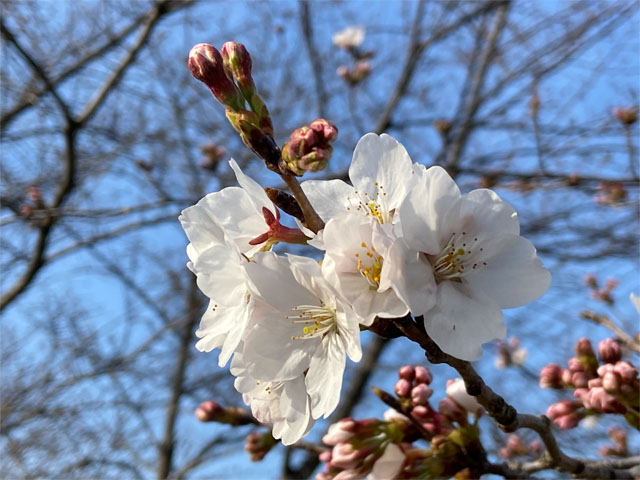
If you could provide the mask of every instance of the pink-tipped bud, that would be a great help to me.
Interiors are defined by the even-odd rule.
[[[411,384],[408,380],[401,378],[395,383],[394,387],[394,391],[398,397],[403,398],[408,398],[411,393]]]
[[[250,460],[255,462],[263,459],[266,455],[278,442],[278,441],[274,439],[270,432],[261,434],[257,433],[250,433],[245,440],[245,450],[250,456]]]
[[[334,141],[338,135],[338,130],[336,126],[326,120],[322,118],[318,118],[309,124],[309,128],[315,132],[320,140],[325,143],[329,143]]]
[[[554,423],[564,430],[570,429],[576,427],[582,418],[584,418],[584,414],[578,411],[581,403],[569,400],[564,400],[557,403],[553,404],[547,409],[546,414]]]
[[[214,46],[204,43],[194,45],[189,54],[188,66],[191,72],[194,77],[208,86],[218,101],[227,107],[235,111],[240,110],[245,105],[241,93],[226,73],[220,52]]]
[[[195,415],[198,420],[202,422],[210,422],[215,421],[220,418],[225,414],[225,409],[217,403],[212,401],[206,401],[201,403],[199,407],[195,411]]]
[[[616,119],[621,123],[626,126],[631,125],[637,121],[638,117],[638,107],[617,107],[613,109],[613,114]]]
[[[415,371],[414,367],[410,365],[406,365],[406,366],[401,367],[398,372],[398,376],[400,379],[404,379],[410,382],[412,382],[415,376]]]
[[[354,433],[356,425],[356,421],[349,417],[340,420],[330,426],[327,433],[323,436],[322,441],[327,445],[336,445],[347,441],[354,436]]]
[[[594,354],[593,348],[589,339],[583,337],[583,338],[579,339],[575,347],[575,351],[577,356],[584,355],[590,355]]]
[[[243,44],[233,41],[229,41],[224,43],[220,51],[225,67],[235,79],[243,93],[245,89],[255,89],[252,77],[252,60],[249,53]]]
[[[433,381],[433,377],[430,371],[426,367],[420,366],[416,366],[415,371],[415,382],[418,384],[423,383],[429,385]]]
[[[360,465],[364,456],[362,450],[359,450],[349,443],[339,443],[333,448],[332,457],[330,464],[332,466],[347,470],[348,469],[352,469]]]
[[[540,375],[540,379],[539,383],[540,387],[544,388],[548,388],[559,389],[563,387],[563,379],[562,381],[563,369],[559,365],[555,364],[550,364],[542,368]]]
[[[467,414],[466,410],[462,408],[459,404],[450,397],[446,397],[440,401],[438,407],[439,413],[448,419],[450,423],[456,422],[460,424],[466,424],[467,420]]]
[[[613,339],[607,338],[598,343],[598,352],[601,359],[604,363],[614,364],[620,360],[622,356],[622,352],[620,346],[620,344]]]
[[[424,383],[420,383],[415,387],[411,390],[411,401],[414,406],[423,405],[427,405],[429,398],[433,395],[433,390]]]
[[[538,455],[542,453],[544,448],[542,442],[538,440],[534,440],[529,443],[528,448],[531,454],[536,455]]]
[[[33,202],[37,205],[42,204],[43,200],[42,193],[40,188],[36,186],[30,186],[27,190],[27,197]]]
[[[638,371],[633,365],[626,361],[620,361],[615,364],[613,368],[615,372],[619,374],[623,382],[631,384],[638,376]]]
[[[337,136],[337,128],[329,122],[323,119],[316,119],[308,125],[303,126],[297,129],[291,134],[288,142],[286,142],[282,149],[282,158],[283,170],[288,170],[298,176],[302,176],[306,172],[315,172],[326,168],[333,151],[330,143],[334,141]]]
[[[619,374],[615,372],[607,372],[602,379],[602,387],[609,393],[618,393],[622,384],[622,380]]]

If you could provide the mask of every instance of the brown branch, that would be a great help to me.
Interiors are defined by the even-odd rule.
[[[454,368],[464,380],[467,393],[475,397],[478,402],[484,407],[490,417],[494,419],[505,432],[512,432],[521,428],[527,428],[535,431],[539,435],[547,450],[543,461],[546,468],[551,468],[563,472],[567,472],[585,478],[599,479],[604,478],[617,478],[630,479],[634,476],[627,471],[598,464],[588,463],[584,461],[567,456],[559,447],[551,429],[551,421],[545,415],[537,416],[526,414],[519,414],[514,407],[507,403],[504,398],[494,392],[484,381],[469,362],[461,360],[443,352],[431,338],[411,319],[403,318],[395,321],[397,327],[411,340],[417,343],[424,349],[427,359],[434,364],[445,363]],[[423,317],[417,317],[416,321],[421,322]]]
[[[163,438],[158,447],[158,457],[157,478],[161,480],[169,477],[173,468],[173,461],[175,437],[175,429],[181,398],[184,392],[184,382],[191,349],[193,330],[200,317],[201,303],[195,277],[191,282],[188,301],[189,320],[183,329],[180,341],[180,347],[172,382],[170,399],[166,407],[166,414]]]
[[[136,41],[111,75],[100,90],[86,106],[79,118],[78,123],[83,124],[87,122],[93,115],[122,77],[127,68],[132,64],[138,53],[146,43],[152,31],[162,17],[170,11],[167,7],[172,3],[168,0],[164,0],[155,4],[155,5],[147,15],[147,19]]]
[[[493,60],[500,35],[506,25],[507,15],[510,6],[510,2],[504,2],[499,8],[496,14],[493,25],[487,37],[487,43],[485,48],[481,55],[477,72],[476,71],[471,80],[470,90],[461,124],[457,130],[455,139],[450,144],[446,156],[445,165],[449,171],[453,171],[457,166],[461,155],[467,143],[467,141],[472,131],[473,120],[479,108],[482,104],[481,94],[489,67]]]
[[[309,0],[300,0],[300,13],[301,27],[304,40],[312,70],[317,98],[317,109],[319,117],[325,117],[325,106],[328,102],[326,93],[322,79],[322,64],[313,41],[313,32],[310,14],[310,5]]]
[[[299,206],[302,211],[305,221],[306,226],[315,233],[324,228],[324,223],[311,204],[301,187],[296,177],[291,173],[288,172],[280,175],[297,201]]]
[[[451,24],[441,28],[425,41],[420,42],[419,37],[424,2],[418,3],[418,10],[416,14],[410,36],[410,40],[408,48],[408,55],[399,78],[387,103],[375,126],[374,131],[379,134],[387,130],[391,123],[391,117],[401,99],[405,94],[409,84],[414,74],[419,60],[422,54],[432,45],[442,40],[462,26],[469,22],[478,16],[495,8],[503,3],[494,0],[483,4],[469,13],[462,16]]]

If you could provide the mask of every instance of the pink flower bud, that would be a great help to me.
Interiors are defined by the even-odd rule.
[[[332,451],[330,450],[322,452],[319,456],[319,460],[322,462],[327,463],[331,461],[332,457]]]
[[[580,356],[581,355],[590,355],[594,354],[593,348],[589,339],[583,337],[583,338],[579,339],[575,347],[576,355]]]
[[[206,84],[219,102],[235,111],[239,110],[244,106],[244,101],[240,92],[233,82],[228,76],[225,70],[222,57],[216,48],[211,45],[204,43],[194,45],[189,54],[188,66],[193,76],[198,80]]]
[[[418,405],[412,409],[411,414],[412,417],[421,422],[426,421],[430,419],[429,410],[426,406],[420,405]]]
[[[617,107],[613,109],[613,116],[622,124],[627,126],[631,125],[637,121],[638,115],[638,107]]]
[[[530,442],[528,447],[530,452],[534,455],[538,455],[542,453],[544,447],[543,446],[542,442],[538,440],[534,440]]]
[[[554,421],[561,429],[566,430],[574,428],[578,425],[583,416],[576,413],[573,413],[562,417],[560,417]]]
[[[405,379],[410,382],[414,379],[415,375],[415,371],[414,367],[410,365],[406,365],[406,366],[401,367],[398,372],[398,375],[400,379]]]
[[[444,416],[451,422],[456,422],[464,425],[467,421],[467,412],[456,402],[450,397],[446,397],[440,401],[438,407],[439,412]]]
[[[404,379],[400,379],[395,383],[394,390],[397,396],[401,398],[408,398],[411,392],[411,383]]]
[[[431,396],[433,394],[433,390],[423,383],[421,383],[412,389],[411,394],[411,401],[414,406],[421,405],[428,405],[428,400]]]
[[[195,411],[195,415],[198,420],[202,422],[209,422],[214,421],[222,416],[225,412],[224,408],[217,403],[212,401],[206,401],[201,403],[199,407]]]
[[[354,446],[348,443],[339,443],[333,448],[332,457],[330,464],[331,466],[343,469],[352,469],[358,467],[366,455],[365,449],[355,449]]]
[[[614,367],[614,371],[620,375],[623,382],[628,383],[632,382],[638,376],[638,372],[636,368],[627,361],[618,361]]]
[[[430,384],[433,379],[431,372],[426,368],[422,366],[416,366],[415,371],[415,382],[418,383]]]
[[[337,138],[338,130],[336,126],[326,120],[322,118],[318,118],[309,124],[309,128],[317,133],[322,142],[327,143],[333,142]]]
[[[555,364],[550,364],[542,368],[540,375],[540,379],[539,383],[540,387],[545,388],[552,388],[557,389],[562,388],[563,384],[562,375],[563,377],[563,369],[559,365]]]
[[[621,349],[619,343],[614,340],[610,338],[607,338],[598,343],[598,352],[601,359],[604,363],[614,364],[620,360],[622,355]]]
[[[571,383],[574,387],[583,388],[581,387],[586,387],[588,384],[589,379],[588,375],[584,372],[574,372],[571,378]]]
[[[356,425],[356,421],[349,417],[347,417],[338,421],[330,426],[327,433],[323,436],[322,441],[328,445],[336,445],[345,442],[353,437]]]
[[[622,380],[620,376],[617,372],[607,372],[602,379],[602,386],[607,392],[611,393],[615,393],[619,392],[621,386]]]
[[[563,369],[561,378],[564,385],[572,385],[572,377],[573,373],[568,369]]]
[[[584,372],[585,370],[582,364],[579,359],[575,357],[571,357],[568,362],[569,368],[569,369],[572,373],[579,372]]]
[[[226,69],[235,79],[241,90],[248,88],[255,88],[253,82],[251,71],[252,71],[252,60],[249,53],[246,49],[243,44],[232,41],[227,41],[221,48],[220,53]]]

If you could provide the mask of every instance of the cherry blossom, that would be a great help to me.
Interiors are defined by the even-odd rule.
[[[465,360],[475,360],[481,355],[483,342],[505,338],[506,330],[500,309],[520,306],[539,298],[547,289],[550,283],[550,274],[542,265],[532,244],[521,236],[516,212],[493,191],[486,189],[479,189],[463,195],[444,169],[437,167],[426,168],[421,165],[414,165],[416,181],[397,214],[402,218],[402,237],[410,248],[420,251],[431,273],[429,281],[415,285],[426,296],[435,294],[435,305],[426,311],[411,310],[414,315],[423,315],[426,331],[445,352]]]
[[[313,418],[326,417],[335,409],[339,401],[343,374],[347,355],[354,361],[359,361],[362,354],[360,344],[359,319],[349,305],[323,277],[318,263],[309,258],[293,256],[281,257],[271,252],[266,252],[247,265],[250,278],[260,296],[260,306],[254,310],[255,325],[245,340],[244,358],[250,375],[261,381],[287,381],[298,377],[306,371],[305,388],[311,399],[311,410]]]
[[[404,147],[391,136],[384,134],[379,136],[373,133],[368,133],[362,137],[356,146],[349,170],[349,177],[353,187],[341,180],[311,180],[303,182],[301,186],[319,215],[325,222],[346,212],[356,213],[377,219],[379,223],[394,223],[398,220],[394,215],[410,189],[412,178],[411,160]]]
[[[252,415],[262,423],[273,424],[272,434],[274,438],[279,439],[286,445],[290,445],[294,443],[310,430],[314,423],[311,414],[310,402],[305,386],[305,381],[303,373],[290,380],[271,382],[258,381],[249,374],[243,360],[241,353],[237,353],[234,357],[231,366],[231,374],[235,376],[234,386],[242,395],[244,403],[251,407]]]

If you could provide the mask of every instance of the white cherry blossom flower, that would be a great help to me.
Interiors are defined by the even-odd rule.
[[[198,223],[202,231],[202,223],[209,225],[209,217],[215,223],[229,241],[236,243],[241,252],[250,257],[259,251],[269,250],[277,241],[286,241],[292,243],[303,243],[306,239],[300,230],[286,227],[279,223],[280,215],[279,211],[259,184],[243,173],[237,164],[232,158],[230,164],[241,187],[226,187],[220,191],[209,194],[203,198],[195,205],[182,212],[181,220],[185,226],[182,216],[188,222],[191,229],[195,229],[192,223]]]
[[[340,48],[345,49],[356,48],[361,45],[365,37],[365,31],[364,27],[350,26],[334,34],[332,38],[333,44]]]
[[[445,352],[465,360],[475,360],[482,354],[482,344],[488,341],[505,338],[506,330],[500,309],[520,306],[539,298],[549,287],[551,276],[541,263],[532,244],[521,236],[516,212],[493,192],[486,189],[479,189],[463,195],[444,169],[437,167],[426,168],[421,165],[414,165],[416,181],[399,210],[402,221],[403,238],[410,248],[420,251],[431,275],[429,282],[414,285],[426,295],[435,295],[436,302],[432,308],[422,311],[411,309],[414,315],[424,314],[425,330]]]
[[[336,285],[343,296],[347,299],[366,327],[371,325],[376,316],[389,317],[399,317],[408,313],[410,304],[426,310],[434,305],[434,298],[425,296],[415,288],[415,284],[431,281],[425,261],[420,259],[416,250],[412,252],[391,232],[390,225],[382,225],[370,218],[346,214],[328,221],[323,230],[321,241],[315,239],[309,242],[326,250],[322,266],[322,272],[332,285]]]
[[[253,416],[262,423],[273,424],[272,434],[274,438],[280,439],[284,445],[291,445],[297,441],[310,430],[314,423],[311,413],[310,402],[306,389],[304,375],[301,374],[294,378],[289,380],[273,382],[263,382],[251,377],[244,364],[241,353],[236,353],[231,364],[231,374],[235,376],[234,387],[241,393],[245,404],[250,406]]]
[[[284,381],[296,378],[305,372],[305,387],[311,399],[311,411],[314,419],[328,416],[336,407],[339,401],[343,374],[347,355],[356,363],[361,357],[359,320],[351,308],[323,278],[318,263],[311,259],[297,256],[280,257],[271,252],[266,252],[246,267],[250,277],[264,304],[254,313],[255,325],[245,339],[244,358],[249,374],[260,381]]]
[[[412,165],[411,160],[404,147],[391,136],[384,134],[379,136],[373,133],[368,133],[361,138],[354,151],[352,162],[349,169],[349,177],[353,185],[351,186],[341,180],[318,181],[314,180],[305,181],[301,185],[314,208],[325,222],[347,212],[354,213],[375,218],[380,223],[397,223],[398,218],[395,214],[410,189],[412,178]]]
[[[399,446],[393,443],[389,443],[385,448],[383,455],[378,459],[376,461],[369,476],[367,478],[370,480],[383,480],[394,479],[401,472],[405,459],[405,454]]]
[[[179,218],[190,242],[186,249],[189,257],[188,267],[196,275],[198,287],[210,300],[196,334],[201,339],[195,344],[198,350],[207,352],[220,347],[219,365],[224,366],[236,349],[249,323],[253,307],[253,298],[244,267],[250,261],[240,251],[237,243],[227,243],[228,238],[207,204],[202,201],[196,205],[185,209]]]

